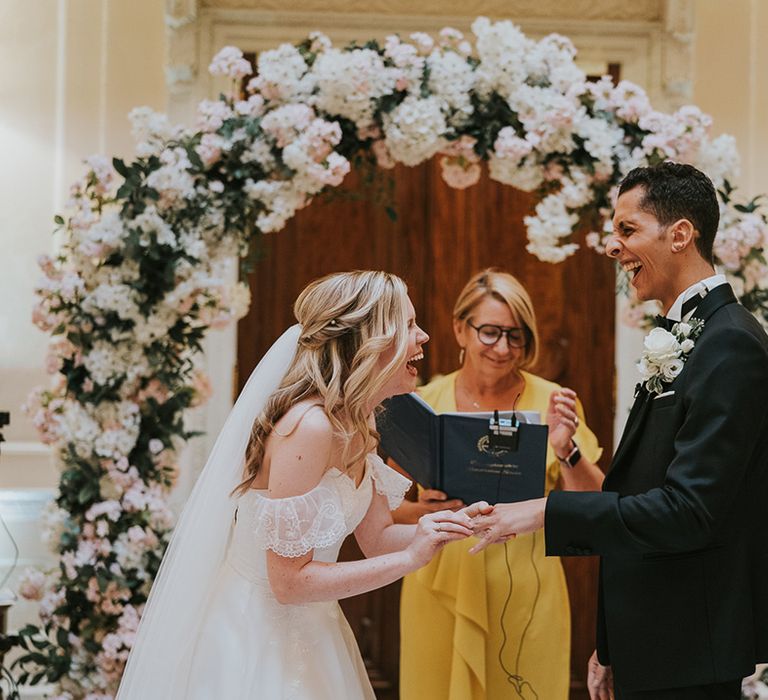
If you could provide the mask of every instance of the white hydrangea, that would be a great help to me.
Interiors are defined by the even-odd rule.
[[[77,402],[70,400],[65,400],[61,412],[57,414],[55,419],[58,425],[58,432],[63,442],[70,443],[78,456],[86,459],[92,455],[93,447],[101,432],[101,426],[88,412],[84,406]]]
[[[617,148],[622,142],[624,138],[624,133],[622,129],[604,119],[588,117],[585,112],[579,112],[575,121],[575,133],[584,140],[584,148],[595,160],[595,175],[599,178],[607,178],[613,174],[614,164],[613,156]]]
[[[307,100],[315,89],[315,76],[308,69],[306,62],[297,48],[289,44],[282,44],[277,49],[261,52],[257,60],[258,75],[250,81],[248,88],[253,91],[259,91],[263,98],[273,103],[298,102]]]
[[[562,93],[566,93],[574,84],[582,84],[585,80],[585,74],[574,62],[576,50],[571,40],[564,36],[554,33],[531,45],[524,58],[524,64],[528,83],[548,86]]]
[[[586,112],[585,108],[573,97],[563,95],[552,89],[535,86],[522,85],[508,100],[510,107],[516,112],[528,135],[535,140],[536,148],[542,152],[569,154],[575,146],[573,139],[573,126]]]
[[[176,236],[172,228],[160,215],[155,206],[147,206],[144,211],[128,223],[129,228],[140,230],[139,245],[146,247],[153,243],[150,234],[154,234],[158,245],[163,245],[174,247],[177,245],[177,241]]]
[[[453,113],[450,119],[452,126],[459,126],[464,124],[473,112],[470,96],[475,82],[475,74],[472,67],[463,56],[453,51],[434,50],[427,59],[427,65],[429,69],[428,87],[431,94],[443,102],[443,108],[446,113]]]
[[[385,66],[383,59],[377,52],[371,49],[355,49],[351,51],[341,51],[337,49],[331,49],[320,55],[313,65],[313,72],[317,80],[317,93],[314,98],[314,104],[317,109],[332,116],[340,116],[351,120],[359,130],[369,128],[373,123],[373,116],[376,104],[379,99],[395,91],[399,73],[398,69]]]
[[[87,229],[80,231],[79,240],[76,244],[76,253],[87,258],[103,258],[112,252],[123,249],[126,232],[120,213],[114,210],[108,210],[103,213],[101,218]]]
[[[239,80],[252,73],[252,68],[249,62],[244,58],[241,50],[235,47],[230,46],[226,46],[219,51],[214,57],[209,67],[209,72],[213,75],[219,75],[227,77],[233,80]]]
[[[127,285],[119,283],[115,284],[106,283],[99,285],[84,296],[81,306],[85,312],[95,316],[110,312],[116,313],[118,317],[124,320],[134,320],[140,316],[136,290]]]
[[[494,91],[507,100],[525,81],[527,77],[525,64],[526,56],[534,47],[534,42],[530,41],[510,20],[493,23],[486,17],[479,17],[472,23],[472,30],[476,37],[476,49],[480,64],[477,69],[477,91],[480,96],[486,98]]]
[[[570,236],[578,222],[578,216],[568,211],[564,197],[558,192],[544,197],[536,207],[534,216],[527,216],[523,219],[527,229],[529,243],[525,249],[544,262],[560,262],[575,252],[578,248],[578,244],[561,244],[561,239]]]
[[[448,128],[441,107],[441,100],[432,96],[422,99],[415,96],[408,96],[401,104],[384,117],[384,129],[386,145],[391,155],[395,160],[410,166],[414,166],[430,158],[442,148]]]
[[[541,185],[544,179],[543,169],[533,156],[525,158],[521,161],[508,157],[502,157],[492,154],[488,162],[490,178],[494,180],[526,192],[531,192]]]
[[[292,181],[269,181],[263,180],[256,182],[248,180],[243,188],[249,196],[263,205],[265,210],[257,215],[256,225],[264,234],[281,230],[296,211],[305,206],[308,200],[306,193],[297,187]]]
[[[127,340],[118,343],[101,340],[95,342],[92,349],[83,357],[83,363],[93,381],[101,385],[105,385],[114,380],[124,376],[129,384],[143,376],[149,372],[149,364],[144,354],[143,347],[131,341],[131,333]]]
[[[705,139],[701,142],[696,164],[699,168],[708,175],[717,188],[722,187],[724,180],[734,181],[740,175],[740,159],[734,136],[727,134],[723,134],[713,139]]]
[[[140,158],[160,153],[164,149],[167,142],[179,138],[183,132],[182,128],[171,125],[166,115],[158,113],[147,106],[134,108],[128,115],[131,126],[131,132],[136,144],[136,153]]]
[[[269,172],[274,169],[276,162],[271,146],[263,139],[257,138],[251,142],[242,154],[241,159],[244,163],[249,163],[254,162],[261,166],[265,172]]]
[[[191,199],[195,193],[195,183],[190,171],[192,167],[185,149],[178,147],[173,148],[166,148],[160,155],[162,166],[151,173],[147,178],[146,185],[158,191],[160,198],[158,204],[161,208],[171,207],[182,203],[183,199]]]
[[[419,49],[412,44],[401,41],[398,35],[391,35],[386,37],[384,51],[384,55],[399,69],[395,85],[396,90],[404,90],[414,94],[420,92],[425,64],[425,57],[419,54]]]

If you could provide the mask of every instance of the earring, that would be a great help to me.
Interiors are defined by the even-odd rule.
[[[459,354],[459,365],[462,366],[464,362],[465,354],[465,348],[461,346]]]

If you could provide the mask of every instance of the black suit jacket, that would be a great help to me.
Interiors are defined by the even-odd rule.
[[[613,667],[615,682],[627,690],[647,690],[723,682],[751,674],[756,662],[768,661],[768,338],[753,316],[737,302],[728,284],[712,289],[693,314],[706,323],[680,374],[667,388],[675,393],[657,398],[641,389],[635,401],[601,493],[553,492],[547,501],[545,531],[548,555],[601,554],[596,645],[600,662]]]

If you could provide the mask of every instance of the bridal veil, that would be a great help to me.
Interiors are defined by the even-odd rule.
[[[196,483],[178,521],[147,602],[117,695],[118,700],[162,700],[173,695],[172,690],[187,674],[196,632],[217,574],[224,560],[235,509],[235,500],[230,494],[242,479],[245,454],[253,422],[284,377],[295,355],[302,327],[297,324],[288,329],[272,346],[253,372],[233,408]]]

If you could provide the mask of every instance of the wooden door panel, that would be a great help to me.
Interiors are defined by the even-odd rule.
[[[604,449],[603,467],[607,466],[612,449],[614,358],[614,272],[611,263],[584,249],[560,266],[541,262],[527,252],[523,216],[533,211],[535,197],[483,177],[477,185],[466,190],[453,190],[442,181],[437,160],[415,168],[398,168],[394,171],[397,220],[392,222],[379,204],[364,200],[333,197],[331,201],[320,200],[297,214],[281,232],[263,237],[262,256],[249,280],[254,299],[248,316],[239,323],[238,374],[241,387],[258,359],[284,328],[294,322],[290,307],[300,290],[311,280],[332,271],[366,268],[391,270],[405,279],[420,323],[431,336],[422,365],[423,378],[456,369],[459,351],[453,337],[451,317],[454,300],[470,275],[484,267],[497,266],[517,275],[533,297],[541,338],[541,359],[535,371],[545,377],[576,389],[583,403],[590,423]],[[399,619],[399,583],[341,603],[355,633],[380,700],[397,699]],[[572,606],[572,700],[585,699],[586,661],[594,647],[596,560],[576,558],[564,560]],[[360,556],[351,537],[342,550],[345,559]],[[351,173],[342,189],[354,193],[359,179]]]

